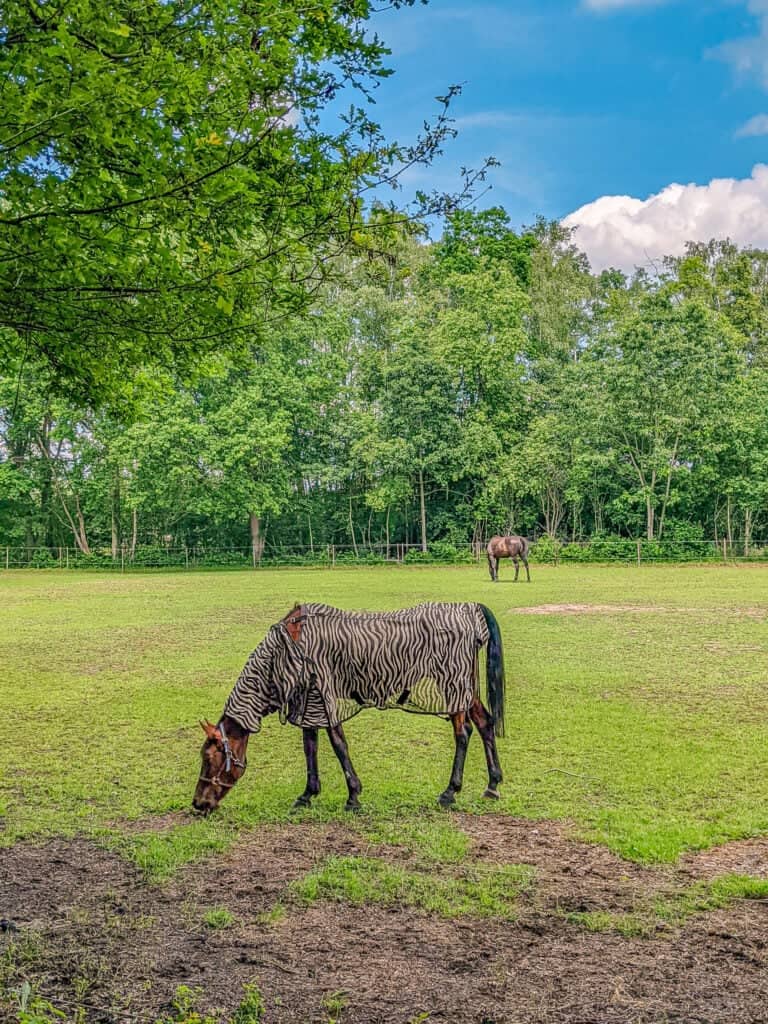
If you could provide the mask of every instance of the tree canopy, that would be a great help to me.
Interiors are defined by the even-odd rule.
[[[362,217],[363,199],[414,162],[427,161],[451,130],[443,111],[415,144],[405,148],[385,139],[365,100],[387,72],[384,45],[367,31],[373,0],[268,0],[190,4],[182,0],[122,0],[110,5],[94,0],[49,5],[35,0],[11,0],[3,6],[0,54],[0,360],[20,357],[50,369],[56,388],[82,401],[131,400],[132,390],[153,367],[169,367],[183,377],[209,352],[246,353],[275,320],[305,307],[342,250],[366,245],[365,233],[383,225]],[[323,113],[344,101],[348,107],[335,119]],[[415,0],[394,0],[397,8]]]

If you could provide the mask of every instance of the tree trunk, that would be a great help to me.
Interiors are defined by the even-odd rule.
[[[718,513],[719,499],[717,496],[715,500],[713,517],[714,533],[714,538],[715,546],[718,547]]]
[[[261,526],[260,519],[256,514],[252,512],[249,518],[250,529],[252,549],[252,562],[254,569],[260,562],[263,554],[264,540],[261,534]]]
[[[564,516],[564,508],[560,494],[556,488],[546,488],[543,494],[540,498],[540,505],[545,521],[545,533],[555,541],[557,538],[557,534]]]
[[[86,533],[86,529],[84,519],[80,505],[79,496],[76,496],[77,530],[75,536],[76,541],[81,550],[86,555],[91,553]]]
[[[603,528],[602,509],[602,502],[598,496],[594,496],[592,500],[593,512],[593,524],[595,533],[602,533]]]
[[[359,556],[354,527],[352,504],[352,497],[350,494],[349,499],[349,527],[355,559]]]
[[[670,493],[672,474],[678,450],[680,435],[676,436],[671,457],[669,461],[665,491],[659,522],[658,535],[658,539],[662,540],[664,521]]]
[[[120,497],[121,499],[119,469],[116,469],[113,483],[111,507],[111,552],[113,561],[117,560],[118,556],[121,537],[120,536]]]
[[[427,551],[426,511],[425,502],[425,496],[423,472],[420,468],[419,473],[420,512],[421,532],[421,549],[425,554]]]
[[[728,545],[732,546],[733,537],[732,532],[731,498],[729,494],[727,498],[726,511],[726,528]]]
[[[385,525],[386,545],[386,560],[389,561],[390,555],[390,506],[387,504]]]
[[[137,543],[138,520],[137,510],[135,506],[132,510],[132,528],[130,552],[130,557],[133,562],[135,555]]]
[[[41,468],[40,507],[42,515],[42,542],[47,547],[52,547],[54,542],[55,522],[52,453],[51,454],[50,438],[51,420],[47,414],[43,420],[39,443],[42,447],[45,460]]]
[[[744,556],[749,557],[752,529],[752,520],[753,514],[751,509],[747,508],[744,514]]]
[[[654,531],[655,527],[654,518],[654,508],[651,494],[646,494],[646,515],[647,519],[646,528],[646,535],[648,540],[650,541],[654,540]]]

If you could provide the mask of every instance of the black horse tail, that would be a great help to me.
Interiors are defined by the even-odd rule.
[[[495,736],[504,736],[504,684],[505,680],[502,639],[498,623],[493,613],[485,606],[481,604],[480,608],[487,624],[489,635],[486,663],[487,697],[490,711],[493,719]]]

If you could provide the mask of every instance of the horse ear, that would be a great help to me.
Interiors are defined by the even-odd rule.
[[[213,740],[219,740],[221,737],[216,726],[215,726],[207,720],[200,720],[200,724],[208,739]]]

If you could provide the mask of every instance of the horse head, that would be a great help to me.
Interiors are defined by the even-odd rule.
[[[206,720],[200,723],[206,736],[201,753],[202,761],[200,774],[193,798],[192,804],[194,809],[206,816],[216,809],[221,801],[246,771],[246,750],[249,733],[226,715],[216,726]]]

